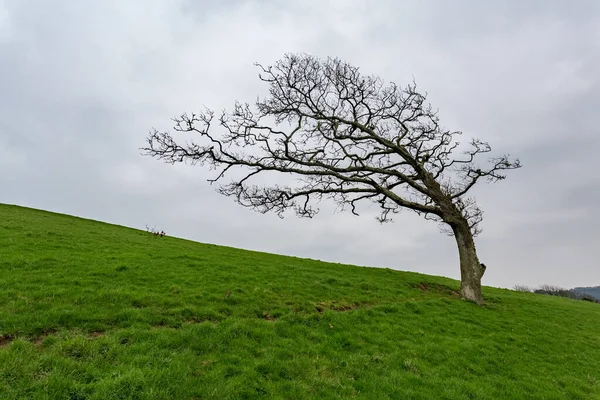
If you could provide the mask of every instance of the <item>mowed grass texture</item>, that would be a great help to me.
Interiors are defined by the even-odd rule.
[[[341,265],[202,244],[169,237],[160,238],[138,230],[14,206],[0,205],[0,399],[369,399],[600,399],[600,304],[485,287],[486,306],[481,307],[457,298],[458,282],[443,278],[397,271]]]

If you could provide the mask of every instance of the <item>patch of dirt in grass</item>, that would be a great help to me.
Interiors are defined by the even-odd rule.
[[[160,322],[162,323],[154,323],[150,325],[150,329],[155,330],[180,330],[183,324],[181,323],[170,324],[164,323]]]
[[[460,293],[457,291],[445,285],[437,284],[429,284],[425,282],[421,282],[417,284],[412,284],[411,287],[418,289],[424,292],[434,291],[440,293],[453,296],[454,297],[460,297]]]
[[[37,346],[41,346],[45,339],[48,337],[57,333],[57,331],[53,329],[49,329],[49,330],[44,331],[32,340],[33,343]],[[87,334],[88,337],[92,339],[97,338],[103,336],[106,332],[99,330],[95,331],[92,331]]]
[[[12,342],[15,338],[14,335],[0,335],[0,347],[6,346]]]
[[[175,322],[156,322],[150,324],[150,329],[155,330],[178,330],[183,328],[187,326],[196,325],[206,323],[213,325],[218,325],[220,321],[210,318],[190,318]]]
[[[50,329],[45,331],[44,331],[33,340],[33,342],[36,346],[40,346],[43,342],[45,338],[56,333],[56,330],[52,329]]]
[[[263,315],[263,319],[267,320],[268,321],[275,321],[277,318],[268,313],[264,313]]]
[[[323,313],[324,311],[329,310],[339,312],[343,312],[355,310],[359,308],[358,304],[353,303],[351,304],[343,302],[339,303],[335,301],[328,302],[322,302],[315,304],[315,308],[319,313]]]

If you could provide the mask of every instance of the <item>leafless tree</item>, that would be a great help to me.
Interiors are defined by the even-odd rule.
[[[218,193],[232,197],[240,204],[263,213],[272,211],[281,214],[291,208],[301,217],[313,217],[318,211],[313,204],[328,197],[340,206],[358,215],[357,205],[365,200],[380,206],[379,222],[389,221],[391,216],[404,208],[437,222],[457,240],[461,274],[461,296],[482,304],[481,281],[484,269],[479,262],[473,238],[480,232],[482,212],[468,192],[479,182],[504,180],[504,171],[520,167],[520,162],[505,155],[489,158],[485,167],[476,164],[477,157],[492,150],[488,143],[475,139],[463,150],[455,140],[461,132],[446,130],[440,126],[438,116],[414,82],[402,88],[393,83],[385,83],[379,77],[361,75],[358,68],[338,59],[322,59],[304,54],[288,54],[271,66],[256,64],[260,71],[259,78],[269,86],[269,96],[254,103],[236,103],[232,111],[217,114],[207,109],[199,113],[184,114],[174,119],[174,132],[198,135],[195,141],[175,140],[170,133],[152,130],[142,152],[170,163],[185,162],[207,166],[216,171],[211,183],[219,182]],[[266,184],[255,181],[258,177],[274,172],[297,177],[293,185]],[[239,167],[244,172],[241,178],[223,183],[226,174]]]

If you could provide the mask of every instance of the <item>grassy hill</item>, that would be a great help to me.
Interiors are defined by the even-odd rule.
[[[266,398],[289,399],[600,399],[600,308],[599,304],[485,287],[486,306],[480,307],[457,298],[458,282],[444,278],[390,270],[341,265],[202,244],[170,237],[158,238],[141,231],[73,217],[0,204],[0,399],[239,399]]]

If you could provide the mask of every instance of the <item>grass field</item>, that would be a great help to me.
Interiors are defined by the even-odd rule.
[[[600,304],[485,287],[486,306],[480,307],[455,297],[459,282],[443,278],[391,270],[349,266],[201,244],[170,237],[159,238],[137,230],[14,206],[0,205],[0,399],[342,399],[600,399]]]

